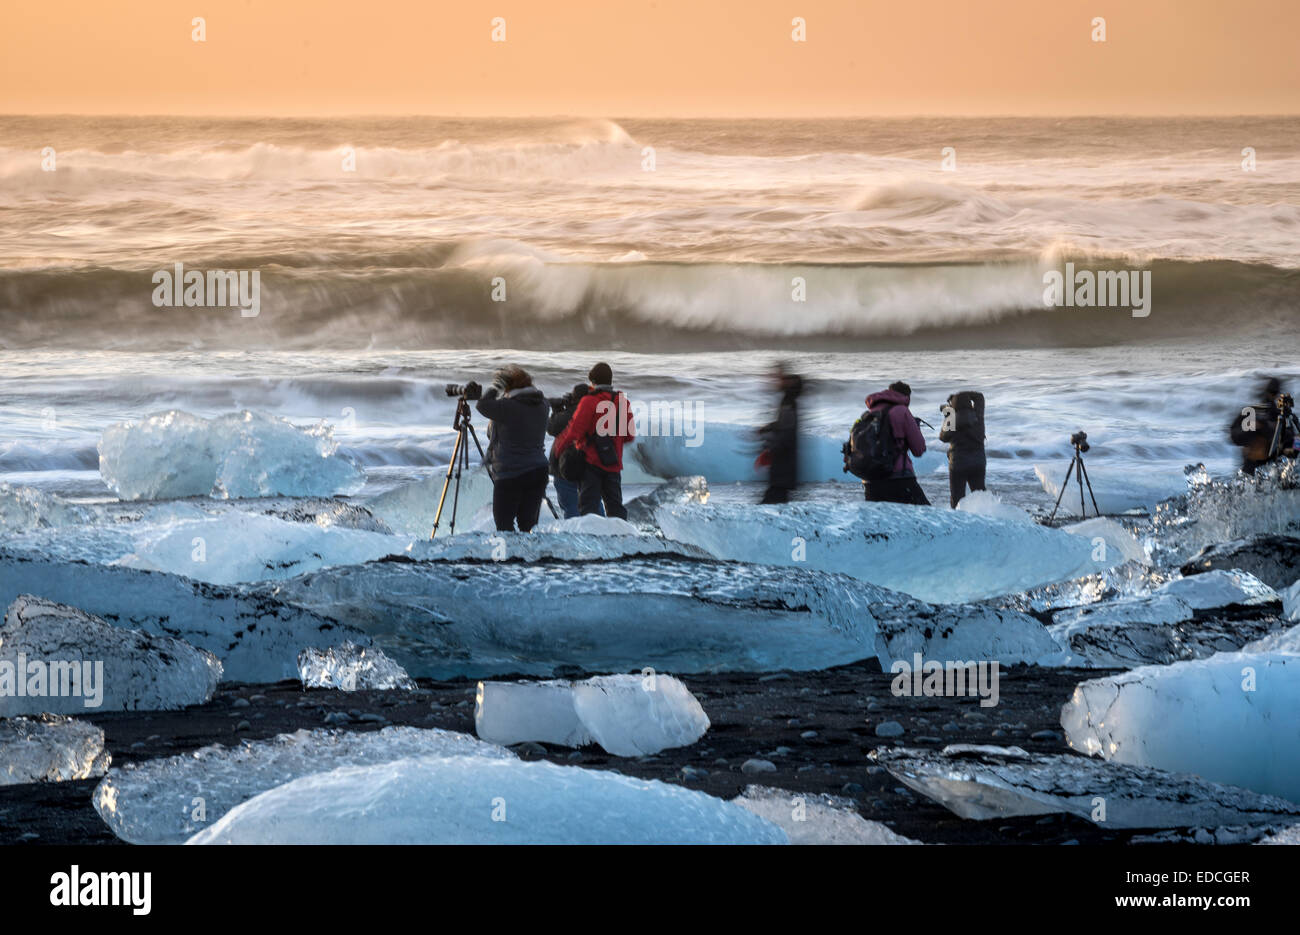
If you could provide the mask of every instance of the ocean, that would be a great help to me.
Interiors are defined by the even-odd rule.
[[[366,468],[368,496],[446,465],[453,407],[443,384],[486,379],[500,363],[521,362],[551,396],[571,388],[596,360],[607,359],[632,399],[684,406],[700,426],[697,437],[644,437],[627,482],[635,487],[675,473],[703,473],[720,495],[750,496],[755,482],[753,428],[772,418],[766,373],[781,360],[810,381],[802,407],[808,497],[851,497],[857,486],[839,470],[839,445],[868,394],[902,378],[913,387],[913,412],[938,427],[938,405],[961,388],[986,393],[991,488],[1026,506],[1049,506],[1076,430],[1089,432],[1091,479],[1117,508],[1145,506],[1182,489],[1189,463],[1225,474],[1236,465],[1225,427],[1267,374],[1300,379],[1300,118],[1134,119],[599,120],[70,118],[0,117],[0,480],[90,502],[113,498],[99,475],[98,443],[107,427],[172,409],[207,417],[248,408],[302,424],[329,423],[341,449]],[[1149,272],[1148,314],[1121,307],[1044,307],[1044,274],[1071,264],[1094,271]],[[255,318],[234,307],[156,305],[154,273],[183,269],[258,272],[261,299]],[[940,500],[946,468],[935,430],[925,429],[932,450],[917,463],[924,485]]]

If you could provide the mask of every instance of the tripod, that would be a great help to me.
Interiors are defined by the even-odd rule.
[[[1078,484],[1080,496],[1080,518],[1086,517],[1086,510],[1084,498],[1084,488],[1086,483],[1088,493],[1091,498],[1094,511],[1097,516],[1101,516],[1083,459],[1083,452],[1087,447],[1086,443],[1075,441],[1074,446],[1075,451],[1052,512],[1048,521],[1048,526],[1053,522],[1069,483],[1072,472]]]
[[[490,479],[495,483],[476,432],[471,422],[471,413],[466,396],[462,393],[459,397],[453,423],[456,437],[440,497],[430,538],[435,538],[440,524],[449,488],[454,478],[455,484],[451,512],[450,533],[454,535],[462,473],[469,465],[469,454],[467,438],[472,439],[482,464]],[[544,495],[544,499],[553,516],[558,518],[558,514],[548,496]]]
[[[1280,400],[1278,416],[1266,461],[1271,461],[1280,455],[1283,451],[1284,430],[1291,431],[1296,438],[1300,438],[1300,428],[1294,415],[1291,402],[1291,397],[1284,395]]]

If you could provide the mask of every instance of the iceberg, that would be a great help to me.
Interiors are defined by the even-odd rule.
[[[879,748],[870,756],[901,783],[938,802],[963,819],[980,820],[1063,813],[1114,828],[1155,828],[1290,823],[1290,816],[1300,815],[1300,806],[1276,797],[1155,768],[1126,765],[1067,754],[1028,754],[1021,748],[977,745],[951,745],[939,751],[911,748]]]
[[[89,723],[60,715],[43,715],[35,718],[21,717],[0,719],[0,786],[50,781],[80,780],[103,775],[111,759],[105,748],[103,730]]]
[[[332,565],[355,564],[406,551],[411,539],[375,532],[294,522],[272,516],[227,511],[218,516],[176,523],[137,538],[133,552],[118,561],[125,566],[166,572],[216,584],[279,580]]]
[[[889,673],[896,662],[903,661],[911,667],[917,654],[924,660],[941,662],[996,661],[1004,665],[1026,664],[1061,665],[1061,647],[1041,622],[1022,612],[979,604],[952,604],[930,605],[915,600],[887,606],[873,604],[876,621],[876,653],[882,669]]]
[[[1061,527],[1065,531],[1093,542],[1094,548],[1113,549],[1119,554],[1119,562],[1135,562],[1141,565],[1149,564],[1150,560],[1146,550],[1133,534],[1117,521],[1108,517],[1096,517]],[[1114,563],[1114,559],[1103,554],[1102,560],[1110,559]]]
[[[874,620],[869,606],[871,590],[845,576],[672,556],[635,557],[606,561],[447,561],[388,558],[360,566],[338,566],[277,584],[269,596],[362,629],[416,678],[488,677],[512,674],[551,676],[558,667],[614,672],[651,668],[671,672],[809,670],[856,661],[873,655]]]
[[[479,682],[475,712],[476,732],[481,739],[506,745],[529,741],[575,746],[597,743],[610,754],[622,757],[641,756],[695,743],[709,728],[709,721],[698,701],[679,679],[651,671],[642,675],[610,675],[574,682],[556,680],[539,682]]]
[[[9,533],[33,529],[72,526],[86,522],[90,511],[54,495],[29,487],[0,483],[0,532]]]
[[[699,792],[659,782],[542,761],[490,760],[480,757],[415,757],[378,765],[344,767],[295,779],[241,804],[187,842],[194,844],[783,844],[789,841],[782,829],[739,806]]]
[[[1162,501],[1186,490],[1187,482],[1182,470],[1153,471],[1147,470],[1141,473],[1125,472],[1115,481],[1101,473],[1091,477],[1092,497],[1085,492],[1084,506],[1088,513],[1093,513],[1093,496],[1102,514],[1120,514],[1134,510],[1152,510]],[[1044,492],[1054,500],[1060,495],[1062,481],[1066,483],[1067,489],[1060,501],[1058,516],[1080,516],[1080,492],[1073,473],[1067,473],[1067,460],[1054,465],[1034,464],[1034,470]]]
[[[1181,566],[1182,575],[1190,577],[1214,570],[1233,570],[1247,573],[1275,589],[1286,587],[1300,577],[1300,536],[1263,535],[1219,543],[1203,549]]]
[[[470,532],[413,542],[405,553],[415,560],[517,560],[535,562],[551,559],[568,560],[606,560],[638,556],[675,556],[712,559],[704,550],[651,535],[642,534],[634,529],[629,533],[622,530],[600,533],[586,531],[590,524],[573,531],[564,530],[557,524],[546,530],[527,533],[511,532]],[[628,526],[622,521],[593,516],[580,518]]]
[[[1201,610],[1242,606],[1260,606],[1281,603],[1278,593],[1252,574],[1237,570],[1215,569],[1188,577],[1176,578],[1160,586],[1154,593],[1156,597],[1171,596],[1185,603],[1195,610]]]
[[[45,713],[64,714],[83,713],[87,710],[167,710],[205,703],[213,696],[223,668],[215,656],[174,638],[113,626],[76,608],[22,594],[10,604],[0,634],[0,716]]]
[[[1295,717],[1300,700],[1300,657],[1281,653],[1221,653],[1206,659],[1139,668],[1122,674],[1080,683],[1060,715],[1071,748],[1121,763],[1196,774],[1212,781],[1230,784],[1300,802],[1300,718]]]
[[[339,452],[330,426],[323,422],[305,429],[280,418],[247,410],[206,419],[177,409],[109,427],[99,442],[100,471],[106,485],[124,500],[169,499],[197,496],[232,498],[278,496],[322,496],[356,492],[364,485],[365,473],[353,459]]]
[[[305,646],[330,647],[348,640],[368,646],[372,640],[360,631],[260,592],[248,593],[163,573],[61,560],[0,548],[0,604],[8,605],[20,595],[29,593],[79,608],[117,626],[175,638],[214,654],[224,665],[224,679],[251,682],[271,682],[298,677],[297,656]]]
[[[430,538],[445,479],[445,468],[420,480],[406,484],[366,501],[365,508],[395,532],[421,540]],[[456,512],[456,534],[473,530],[488,531],[494,528],[491,515],[493,484],[485,469],[476,466],[462,474]],[[448,490],[441,522],[437,532],[439,537],[451,535],[452,506],[456,496],[454,479]]]
[[[718,558],[783,566],[797,566],[845,574],[931,602],[963,602],[1017,592],[1099,571],[1121,561],[1114,553],[1102,561],[1093,560],[1094,547],[1088,540],[1055,529],[957,511],[887,503],[800,503],[777,506],[752,506],[736,504],[664,506],[655,514],[668,538],[700,547]]]
[[[1300,623],[1300,580],[1297,580],[1280,595],[1284,604],[1284,617],[1288,622]]]
[[[365,732],[352,732],[324,729],[302,730],[232,747],[215,745],[177,756],[134,762],[110,770],[94,791],[92,802],[99,815],[118,838],[133,844],[179,843],[215,822],[232,809],[266,791],[300,777],[345,766],[372,766],[412,757],[460,757],[468,764],[515,758],[512,752],[458,732],[400,726]]]
[[[417,687],[404,670],[376,647],[363,647],[349,641],[339,646],[322,650],[310,647],[302,651],[298,658],[299,676],[304,688],[336,689],[349,692],[361,690],[412,690]]]
[[[1034,518],[1026,511],[1013,505],[1003,502],[999,496],[986,490],[970,491],[958,503],[957,510],[983,516],[1015,522],[1035,523]]]
[[[709,491],[706,478],[701,475],[673,477],[649,492],[626,501],[624,505],[628,515],[628,521],[634,524],[648,526],[655,526],[655,513],[662,506],[671,504],[708,503]]]
[[[922,842],[899,835],[882,823],[864,819],[857,813],[855,804],[849,799],[810,793],[797,793],[777,788],[749,785],[733,802],[780,827],[785,831],[792,845],[918,845]]]
[[[1152,517],[1153,536],[1158,550],[1170,565],[1185,561],[1199,549],[1225,544],[1228,550],[1239,540],[1300,537],[1300,470],[1292,460],[1279,465],[1270,465],[1257,471],[1253,477],[1237,475],[1228,480],[1209,481],[1158,506]],[[1236,567],[1254,574],[1274,588],[1283,587],[1300,573],[1294,566],[1296,554],[1295,545],[1289,547],[1292,572],[1287,581],[1274,580],[1267,572],[1267,555],[1259,569],[1240,562],[1212,567]]]

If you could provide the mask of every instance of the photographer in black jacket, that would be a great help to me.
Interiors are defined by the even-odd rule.
[[[536,525],[548,483],[547,457],[545,451],[545,435],[547,424],[547,399],[522,367],[510,364],[496,372],[492,386],[483,391],[476,404],[477,410],[491,421],[488,429],[489,443],[486,455],[494,485],[493,512],[497,531],[513,531],[517,525],[520,532],[528,532]],[[476,391],[476,384],[466,384]]]

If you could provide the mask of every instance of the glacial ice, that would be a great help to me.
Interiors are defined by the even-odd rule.
[[[1300,806],[1276,797],[1147,766],[1134,766],[1065,754],[1030,754],[1019,748],[953,744],[940,752],[914,748],[878,748],[870,756],[900,782],[941,804],[962,818],[975,820],[1066,813],[1113,828],[1152,828],[1289,823],[1292,816],[1300,816]]]
[[[1170,580],[1156,589],[1153,596],[1172,596],[1184,602],[1195,610],[1229,607],[1234,605],[1253,606],[1273,604],[1281,601],[1278,593],[1251,574],[1237,570],[1215,569],[1204,573]]]
[[[754,466],[759,447],[753,427],[726,423],[706,422],[699,424],[698,445],[687,435],[642,435],[629,450],[624,463],[633,462],[653,477],[670,478],[697,475],[705,477],[709,483],[755,482],[766,480],[766,470]],[[841,482],[850,476],[843,473],[842,438],[801,432],[798,449],[800,479],[806,483],[826,481]],[[937,464],[939,459],[933,453],[916,460],[918,473],[924,472],[932,461]]]
[[[649,492],[626,501],[624,505],[628,515],[628,521],[635,524],[649,526],[655,525],[655,513],[660,507],[668,504],[707,503],[709,496],[709,491],[706,478],[701,475],[673,477],[659,485]]]
[[[208,419],[176,409],[108,427],[99,444],[101,475],[108,486],[123,500],[166,499],[199,496],[226,498],[277,496],[321,496],[358,491],[365,482],[364,471],[349,457],[339,451],[330,426],[323,422],[303,429],[275,416],[245,410]]]
[[[1300,626],[1293,626],[1288,629],[1274,631],[1248,643],[1241,648],[1243,653],[1279,653],[1300,654]]]
[[[755,785],[750,785],[732,801],[785,830],[792,845],[918,845],[922,842],[899,835],[882,823],[863,819],[857,812],[852,800],[833,796],[799,792]]]
[[[708,729],[709,721],[698,701],[678,678],[654,672],[638,675],[623,674],[595,677],[576,682],[555,680],[540,682],[479,682],[475,715],[477,734],[485,740],[506,745],[530,741],[578,747],[595,742],[612,755],[625,757],[646,755],[695,743]]]
[[[488,760],[481,757],[415,757],[378,765],[346,767],[295,779],[245,802],[190,839],[191,844],[783,844],[788,838],[779,827],[735,804],[699,792],[659,782],[542,761]]]
[[[411,539],[381,533],[287,521],[273,516],[227,511],[220,515],[164,526],[136,538],[133,552],[118,561],[124,566],[168,572],[215,584],[229,584],[283,579],[333,565],[361,563],[406,550]]]
[[[1280,594],[1284,604],[1284,617],[1288,622],[1300,623],[1300,578]]]
[[[1283,465],[1271,465],[1258,471],[1254,477],[1237,475],[1227,480],[1214,480],[1159,505],[1152,516],[1153,534],[1163,561],[1169,564],[1185,561],[1199,549],[1224,545],[1214,551],[1221,552],[1231,548],[1235,540],[1271,536],[1300,537],[1300,465],[1287,460]],[[1274,580],[1266,571],[1240,561],[1206,567],[1236,567],[1252,573],[1274,588],[1282,587],[1300,573],[1295,566],[1297,545],[1293,542],[1290,547],[1291,576],[1285,581]]]
[[[1040,621],[1019,611],[980,604],[950,604],[930,605],[915,600],[887,605],[873,604],[872,609],[876,619],[876,653],[882,669],[888,673],[896,661],[906,661],[910,667],[918,653],[924,661],[997,661],[1004,665],[1022,664],[1059,665],[1062,660],[1061,647]]]
[[[0,786],[48,781],[78,780],[103,775],[111,759],[104,746],[104,733],[101,729],[87,722],[60,715],[42,715],[37,717],[17,717],[0,719]]]
[[[1119,563],[1118,554],[1095,562],[1091,542],[1059,530],[956,511],[887,503],[799,503],[776,506],[753,506],[733,504],[665,506],[655,514],[667,537],[702,548],[719,558],[839,572],[928,601],[957,602],[982,599],[1073,578]]]
[[[1293,825],[1254,843],[1261,845],[1300,845],[1300,822]]]
[[[445,468],[419,480],[408,483],[366,501],[364,505],[375,516],[384,522],[396,533],[421,540],[430,538],[445,479]],[[492,481],[484,469],[476,465],[462,475],[456,512],[456,534],[479,529],[486,531],[493,528],[490,509],[493,493]],[[450,535],[453,503],[455,499],[455,482],[449,485],[442,518],[438,531],[438,537]],[[541,511],[547,512],[544,504]]]
[[[1141,473],[1126,471],[1119,475],[1109,475],[1104,472],[1097,472],[1095,465],[1088,470],[1093,496],[1084,491],[1084,508],[1089,515],[1094,514],[1093,495],[1102,514],[1120,514],[1133,510],[1153,510],[1162,500],[1182,493],[1186,488],[1186,479],[1181,471],[1145,471]],[[1068,488],[1061,499],[1058,516],[1079,516],[1080,505],[1079,488],[1072,471],[1067,475],[1068,459],[1055,464],[1035,464],[1034,470],[1044,492],[1055,500],[1060,494],[1062,481],[1066,482]]]
[[[1209,658],[1161,666],[1147,666],[1114,676],[1081,682],[1060,715],[1070,747],[1117,762],[1195,774],[1216,782],[1227,783],[1300,802],[1300,692],[1300,656],[1277,653],[1220,653]]]
[[[579,665],[588,671],[629,671],[648,667],[670,672],[808,670],[848,663],[873,655],[874,626],[869,596],[881,593],[846,577],[808,571],[664,556],[632,557],[611,561],[419,561],[390,558],[363,565],[328,569],[280,583],[271,595],[364,630],[415,677],[486,677],[509,674],[551,676],[557,667]]]
[[[128,763],[125,767],[113,767],[96,788],[91,801],[102,819],[119,839],[136,844],[181,843],[240,804],[293,779],[346,766],[372,766],[412,757],[463,757],[468,764],[515,758],[510,751],[458,732],[397,726],[362,733],[324,729],[302,730],[232,747],[213,745],[182,755]]]
[[[1090,541],[1095,547],[1100,546],[1118,551],[1119,560],[1110,559],[1111,563],[1134,562],[1144,565],[1151,563],[1146,551],[1133,534],[1117,521],[1108,517],[1094,517],[1086,520],[1061,527],[1065,531]]]
[[[712,559],[704,550],[655,536],[642,534],[633,529],[630,534],[622,529],[597,533],[589,532],[589,523],[575,531],[556,524],[551,530],[526,533],[510,532],[471,532],[413,542],[407,551],[408,556],[417,560],[516,560],[535,562],[550,559],[573,560],[607,560],[638,556],[672,555],[705,559]],[[598,520],[626,527],[626,522],[588,515],[581,520]]]
[[[986,490],[968,492],[959,502],[957,508],[960,511],[1013,522],[1034,523],[1034,518],[1026,511],[1016,506],[1003,502],[999,496]]]
[[[305,646],[330,647],[350,639],[360,645],[370,645],[370,638],[356,629],[260,593],[246,593],[226,587],[211,585],[164,573],[60,560],[0,548],[0,603],[6,606],[20,595],[30,593],[79,608],[114,625],[180,639],[217,656],[223,664],[225,680],[267,682],[298,677],[297,656]]]
[[[1285,588],[1300,577],[1300,536],[1262,535],[1218,543],[1204,548],[1181,566],[1182,575],[1190,577],[1213,570],[1239,570],[1250,574],[1274,589]]]
[[[177,639],[114,626],[73,607],[29,595],[19,595],[8,608],[0,634],[0,716],[47,713],[72,714],[95,710],[167,710],[205,703],[213,696],[223,668],[215,656]]]
[[[37,528],[64,527],[85,522],[90,511],[75,504],[70,503],[57,496],[29,487],[0,483],[0,532],[9,533]]]
[[[1072,655],[1066,664],[1085,667],[1124,668],[1153,664],[1165,664],[1210,657],[1217,653],[1249,649],[1248,641],[1271,636],[1277,621],[1273,615],[1265,613],[1252,618],[1232,614],[1224,615],[1194,610],[1184,602],[1168,594],[1139,599],[1092,605],[1059,614],[1062,622],[1049,627],[1053,635]]]
[[[322,649],[307,647],[298,656],[299,677],[304,688],[336,689],[348,692],[362,690],[413,690],[416,686],[404,669],[376,647],[363,647],[349,641],[339,646]]]

